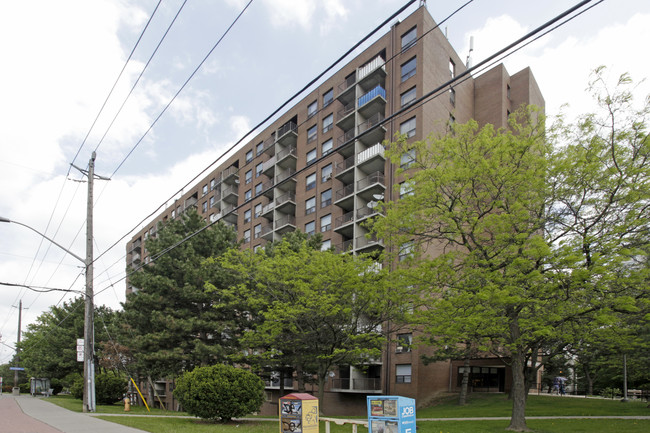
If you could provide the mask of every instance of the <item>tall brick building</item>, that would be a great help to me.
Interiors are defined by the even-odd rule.
[[[363,222],[375,214],[369,202],[379,199],[398,200],[400,178],[395,174],[399,166],[385,159],[382,142],[400,133],[407,134],[409,140],[422,140],[432,133],[444,133],[450,121],[465,122],[473,118],[481,124],[491,123],[497,127],[505,126],[508,114],[523,104],[544,105],[544,100],[529,67],[509,76],[503,64],[450,86],[444,94],[423,104],[413,104],[412,108],[387,121],[395,113],[465,70],[464,63],[434,22],[425,7],[420,7],[310,93],[153,219],[127,244],[127,265],[138,266],[149,261],[143,246],[149,236],[155,236],[157,223],[177,217],[192,206],[208,221],[222,220],[235,228],[245,248],[258,248],[290,231],[298,229],[307,233],[322,233],[326,247],[358,253],[384,249],[381,239],[368,238]],[[340,368],[330,380],[325,397],[329,412],[359,414],[365,410],[365,394],[396,394],[414,398],[423,403],[438,392],[458,390],[462,362],[450,361],[424,365],[419,355],[427,349],[410,348],[411,333],[402,333],[384,351],[383,358],[363,371],[350,366]],[[502,362],[493,358],[472,361],[472,386],[474,390],[504,391],[509,389],[510,376]],[[278,382],[270,381],[267,388],[270,402],[263,410],[277,414]],[[154,384],[169,403],[172,399],[168,384],[161,382]],[[289,391],[292,382],[285,383]]]

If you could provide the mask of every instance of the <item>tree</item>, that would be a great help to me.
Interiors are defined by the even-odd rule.
[[[154,261],[144,266],[130,276],[131,284],[138,289],[129,296],[123,306],[127,329],[125,335],[138,367],[148,374],[160,377],[175,376],[199,366],[207,366],[227,359],[228,355],[236,351],[237,339],[230,338],[236,334],[240,317],[237,313],[238,309],[230,301],[230,278],[215,262],[210,266],[201,266],[206,259],[219,256],[228,250],[237,247],[235,232],[220,222],[208,228],[205,222],[193,209],[179,217],[160,226],[156,236],[147,239],[146,248]],[[211,291],[206,290],[206,284],[209,280]]]
[[[291,366],[296,373],[300,391],[304,389],[304,374],[314,374],[318,382],[319,398],[322,402],[325,385],[329,372],[340,365],[361,365],[380,354],[382,336],[381,327],[390,312],[390,300],[397,292],[391,293],[382,277],[383,273],[372,260],[362,257],[317,250],[304,241],[298,245],[293,242],[283,241],[273,247],[271,252],[231,251],[224,259],[224,264],[241,278],[236,290],[249,300],[249,310],[253,315],[251,328],[242,335],[243,344],[249,349],[248,362],[261,368],[269,367],[274,371]]]
[[[257,411],[264,401],[264,383],[258,376],[246,370],[222,364],[218,364],[207,367],[199,367],[190,372],[186,372],[178,379],[174,393],[180,402],[184,410],[193,415],[206,419],[215,420],[220,419],[225,422]]]
[[[525,399],[535,369],[577,340],[583,332],[612,322],[613,312],[639,312],[648,304],[647,270],[627,264],[640,257],[646,257],[650,195],[650,150],[646,128],[647,104],[639,113],[629,109],[631,95],[624,91],[598,99],[605,109],[605,120],[593,115],[586,116],[576,125],[556,124],[547,140],[543,121],[534,110],[519,112],[510,118],[508,130],[495,131],[491,124],[479,129],[477,122],[453,126],[453,134],[413,143],[400,139],[386,152],[396,162],[406,153],[416,151],[413,168],[402,172],[413,193],[396,202],[383,204],[387,216],[376,221],[375,230],[395,251],[407,244],[417,253],[402,271],[405,283],[418,286],[427,305],[416,311],[416,323],[422,323],[431,343],[463,345],[470,337],[482,351],[494,353],[510,364],[513,377],[511,394],[513,407],[509,430],[526,431]],[[601,83],[597,70],[595,83]],[[630,84],[624,77],[620,84]]]

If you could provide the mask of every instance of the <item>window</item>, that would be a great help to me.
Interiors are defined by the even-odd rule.
[[[329,90],[323,94],[323,108],[324,108],[330,104],[333,100],[333,89],[331,89]]]
[[[254,215],[256,218],[261,216],[262,215],[263,207],[261,203],[256,204],[254,210]]]
[[[414,57],[402,65],[401,66],[401,82],[405,81],[416,74],[416,57]]]
[[[412,333],[405,333],[397,335],[397,340],[396,353],[411,352],[412,340]]]
[[[202,190],[202,194],[203,196],[207,194],[208,192],[208,186],[206,183],[204,186],[203,184]]]
[[[309,235],[311,235],[315,234],[315,221],[312,221],[305,224],[305,233]]]
[[[412,183],[407,181],[408,182],[404,182],[400,183],[400,198],[402,198],[413,194],[413,187]]]
[[[325,166],[321,168],[321,182],[325,182],[330,180],[332,176],[332,163],[331,163]]]
[[[326,232],[331,230],[331,214],[328,214],[320,218],[320,224],[321,232]]]
[[[321,208],[331,205],[332,201],[332,189],[329,189],[321,193]]]
[[[396,364],[396,383],[411,383],[411,364]]]
[[[326,239],[328,240],[323,241],[321,247],[321,251],[325,251],[330,249],[331,247],[331,239]]]
[[[171,217],[173,220],[176,216],[176,212],[174,208],[171,213]]]
[[[253,157],[253,150],[250,150],[246,152],[246,163],[248,163],[252,161]]]
[[[314,116],[317,113],[318,109],[318,104],[317,100],[315,101],[314,101],[308,106],[307,111],[308,118],[310,118]]]
[[[257,164],[255,169],[256,173],[256,177],[262,176],[261,175],[263,171],[263,163],[258,163],[260,164]]]
[[[416,159],[416,153],[415,149],[411,149],[401,155],[400,164],[400,168],[401,168],[405,169],[410,167],[415,163]]]
[[[454,78],[456,74],[455,68],[455,64],[452,59],[449,59],[449,69],[451,77],[452,78]]]
[[[307,130],[307,143],[309,143],[317,139],[317,125],[314,125]]]
[[[264,144],[265,143],[261,142],[256,145],[256,156],[258,156],[263,153],[264,145]]]
[[[202,204],[202,211],[203,213],[207,212],[208,206],[208,202],[206,201],[205,200]]]
[[[325,133],[329,131],[333,128],[333,114],[331,114],[329,115],[323,119],[323,133]]]
[[[416,133],[416,117],[412,117],[412,118],[400,124],[400,132],[401,134],[405,134],[407,138],[413,137]]]
[[[449,90],[449,97],[451,105],[455,107],[455,89],[451,88]]]
[[[214,190],[216,187],[216,179],[212,178],[214,179],[211,179],[210,184],[210,190]]]
[[[215,203],[215,196],[211,196],[213,197],[210,197],[209,201],[209,205],[211,208],[214,207]]]
[[[250,229],[244,231],[243,238],[244,243],[249,243],[250,241],[250,237],[251,233]]]
[[[261,250],[262,246],[263,245],[256,245],[256,247],[255,245],[253,249],[254,251],[255,254],[260,248]]]
[[[455,118],[450,112],[449,119],[449,124],[452,125],[455,123]]]
[[[263,189],[263,185],[260,181],[255,187],[255,195],[256,197],[260,195],[262,193]]]
[[[306,161],[308,165],[314,162],[317,158],[317,150],[315,149],[311,149],[307,154],[307,161]]]
[[[250,201],[252,198],[252,189],[251,191],[250,189],[245,192],[245,201]]]
[[[332,151],[333,147],[333,140],[331,139],[328,140],[322,143],[321,153],[323,157],[324,156],[328,154]]]
[[[248,170],[245,174],[245,184],[248,184],[252,182],[253,174],[252,170]]]
[[[314,188],[316,185],[316,173],[311,173],[313,174],[308,175],[306,179],[306,190],[310,190]]]
[[[415,45],[417,37],[417,29],[415,26],[403,35],[402,36],[401,41],[401,45],[402,51],[406,50],[412,46]]]
[[[409,104],[416,99],[417,96],[416,87],[414,87],[401,94],[401,106],[403,107]]]
[[[511,98],[511,89],[510,85],[507,85],[507,99],[510,100]]]
[[[308,215],[315,212],[316,210],[316,197],[312,197],[308,199],[307,199],[305,203],[305,215]]]
[[[257,239],[261,236],[262,226],[263,225],[259,224],[254,226],[254,239]]]
[[[249,223],[251,220],[251,210],[249,209],[244,212],[244,223]]]
[[[397,259],[401,262],[412,256],[413,250],[414,247],[413,242],[406,242],[400,246],[399,254]]]

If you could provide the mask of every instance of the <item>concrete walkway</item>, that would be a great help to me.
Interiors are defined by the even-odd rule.
[[[143,433],[143,431],[98,419],[88,414],[73,412],[49,402],[45,399],[28,395],[20,396],[4,395],[0,396],[0,431],[4,433],[128,433]]]

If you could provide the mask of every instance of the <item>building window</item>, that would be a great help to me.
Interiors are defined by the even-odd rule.
[[[416,74],[416,57],[414,57],[402,65],[401,66],[401,82],[405,81]]]
[[[252,161],[253,157],[253,150],[250,150],[246,152],[246,163],[248,163]]]
[[[417,96],[416,87],[414,87],[401,94],[401,106],[403,107],[409,104],[416,99]]]
[[[326,251],[330,249],[331,247],[331,239],[328,239],[323,241],[321,247],[321,251]]]
[[[455,64],[452,59],[449,59],[449,68],[450,74],[452,79],[453,78],[456,76],[455,65]]]
[[[263,171],[263,163],[258,163],[255,170],[256,172],[256,177],[262,176],[261,175]]]
[[[323,157],[324,156],[328,154],[332,151],[333,147],[333,140],[331,139],[328,140],[322,143],[321,153]]]
[[[250,237],[251,233],[250,229],[244,231],[243,238],[244,243],[249,243],[250,241]]]
[[[325,133],[329,131],[333,128],[333,114],[331,114],[329,115],[323,119],[323,133]]]
[[[331,89],[329,90],[323,94],[323,108],[324,108],[333,102],[333,89]]]
[[[254,226],[254,239],[258,239],[261,235],[261,230],[262,228],[261,224],[259,224]]]
[[[413,195],[413,186],[411,182],[408,181],[400,183],[400,198],[407,197],[405,196]]]
[[[214,179],[211,179],[210,184],[210,190],[214,190],[216,187],[216,179],[212,178]]]
[[[415,45],[417,37],[417,29],[418,28],[414,27],[413,28],[404,34],[401,39],[401,43],[402,51],[406,50],[412,46]]]
[[[400,353],[411,352],[412,340],[412,333],[405,333],[403,334],[398,334],[397,337],[396,353]]]
[[[332,163],[331,163],[327,165],[321,168],[321,182],[325,182],[330,180],[332,176]]]
[[[251,191],[250,189],[245,192],[245,201],[250,201],[252,198],[252,189]]]
[[[333,190],[329,189],[321,193],[321,208],[331,205],[332,201],[332,191]]]
[[[202,190],[202,194],[203,196],[207,194],[208,192],[208,186],[206,183],[204,186],[203,184]]]
[[[396,383],[411,383],[411,364],[396,364]]]
[[[214,207],[215,203],[215,196],[211,196],[213,197],[210,197],[209,201],[209,205],[211,208]]]
[[[400,134],[402,134],[406,135],[406,138],[410,138],[414,136],[416,133],[416,117],[413,117],[408,120],[400,124]]]
[[[316,210],[316,197],[312,197],[308,199],[307,199],[305,203],[305,215],[308,215],[315,212]]]
[[[450,88],[449,91],[450,104],[454,107],[455,107],[456,98],[455,95],[456,93],[454,88]]]
[[[315,149],[311,149],[307,154],[307,165],[308,165],[314,162],[317,158],[317,150]]]
[[[310,118],[314,116],[317,113],[318,109],[318,104],[317,100],[308,105],[307,112],[308,118]]]
[[[312,221],[305,224],[305,233],[309,235],[311,235],[315,234],[315,221]]]
[[[307,130],[307,143],[309,143],[317,139],[317,125],[314,125]]]
[[[407,242],[401,245],[399,251],[398,260],[401,262],[412,256],[414,245],[412,241],[411,242]]]
[[[313,174],[308,175],[306,179],[306,190],[310,190],[314,188],[316,185],[316,173],[311,173]]]
[[[174,208],[171,213],[171,217],[173,220],[176,216],[176,212]]]
[[[499,389],[505,375],[505,369],[502,367],[487,367],[472,366],[468,367],[469,381],[474,389],[483,388],[488,388]],[[457,382],[459,387],[461,387],[463,375],[466,369],[462,366],[458,368]]]
[[[245,184],[247,184],[251,183],[253,178],[253,174],[252,170],[248,170],[245,174]]]
[[[244,223],[249,223],[251,220],[251,210],[249,209],[244,212]]]
[[[262,248],[262,245],[255,245],[253,249],[254,253],[257,253],[258,250]]]
[[[510,100],[511,100],[511,89],[510,85],[507,84],[507,90],[506,95],[507,93],[507,99]]]
[[[450,112],[449,119],[449,124],[452,125],[455,123],[455,118]]]
[[[331,214],[328,214],[320,218],[320,224],[321,232],[326,232],[331,230]]]
[[[208,202],[206,201],[205,200],[202,204],[202,211],[203,213],[207,212],[208,206]]]
[[[263,153],[264,145],[264,144],[265,143],[261,142],[256,145],[256,156],[258,156]]]
[[[259,217],[262,215],[263,207],[261,203],[259,203],[255,206],[254,210],[255,210],[254,214],[255,218]]]
[[[255,187],[255,195],[256,197],[260,195],[262,193],[263,189],[263,185],[260,181]]]
[[[402,154],[400,160],[400,168],[405,169],[409,168],[409,167],[413,166],[416,160],[416,153],[415,149],[409,149],[409,150]]]

